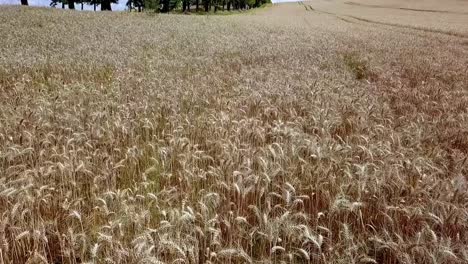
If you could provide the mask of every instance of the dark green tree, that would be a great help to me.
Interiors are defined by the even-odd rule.
[[[100,0],[91,0],[88,2],[90,5],[94,5],[93,6],[94,11],[96,11],[97,7],[100,3]]]
[[[101,11],[112,11],[111,4],[111,0],[101,0]]]
[[[170,0],[163,0],[163,4],[161,12],[166,13],[170,11]]]
[[[79,0],[79,2],[81,5],[81,10],[85,9],[84,8],[85,1],[83,0]]]
[[[65,9],[65,1],[63,0],[51,0],[50,6],[53,7],[55,7],[59,4],[61,4],[63,9],[64,7]]]
[[[94,11],[96,11],[97,6],[101,5],[101,10],[104,11],[108,10],[111,11],[111,3],[117,3],[117,0],[51,0],[50,6],[55,7],[59,4],[61,4],[63,9],[64,7],[65,9],[65,5],[68,5],[69,9],[75,9],[75,3],[80,3],[81,5],[81,10],[85,9],[84,8],[84,4],[89,4],[94,6]],[[137,0],[140,1],[144,1],[142,0]]]
[[[100,5],[101,7],[101,11],[112,11],[111,4],[112,3],[118,3],[118,0],[90,0],[88,3],[94,6],[94,11],[96,11],[96,7]]]
[[[145,1],[143,0],[128,0],[126,4],[127,8],[128,6],[129,11],[132,11],[133,9],[137,9],[139,13],[140,12],[141,12],[145,6]]]
[[[190,0],[182,0],[182,10],[183,12],[188,11],[190,11]]]
[[[84,0],[51,0],[50,6],[52,7],[56,7],[59,4],[61,4],[63,9],[65,8],[65,5],[68,5],[69,9],[75,9],[75,1],[81,3],[82,7],[81,7],[83,11],[83,6]]]

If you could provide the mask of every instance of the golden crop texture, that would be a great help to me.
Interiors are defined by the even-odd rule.
[[[430,6],[397,8],[403,0],[350,2],[317,0],[270,7],[259,11],[229,16],[201,16],[79,12],[11,6],[0,8],[0,264],[19,263],[374,263],[384,264],[437,263],[468,263],[468,3],[455,0],[428,2]]]

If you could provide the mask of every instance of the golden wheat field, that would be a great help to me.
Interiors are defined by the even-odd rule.
[[[318,0],[277,5],[243,14],[219,16],[79,12],[10,6],[0,7],[0,264],[127,263],[216,263],[462,264],[468,261],[468,0],[414,1]]]

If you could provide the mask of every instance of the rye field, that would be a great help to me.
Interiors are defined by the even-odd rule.
[[[468,0],[399,0],[314,0],[273,6],[232,15],[188,15],[116,12],[81,12],[17,6],[0,6],[0,264],[157,263],[209,263],[468,264]]]

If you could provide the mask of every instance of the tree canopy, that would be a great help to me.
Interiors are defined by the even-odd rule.
[[[140,12],[144,10],[152,10],[165,13],[173,11],[192,12],[216,12],[220,10],[225,10],[229,11],[234,10],[242,10],[259,7],[267,3],[271,3],[271,0],[127,0],[126,5],[128,10],[133,11],[134,10]],[[118,0],[51,0],[50,6],[55,7],[60,4],[63,9],[66,5],[70,9],[75,9],[75,4],[80,4],[82,11],[85,4],[94,6],[95,12],[98,5],[102,11],[112,11],[111,3],[118,3]],[[28,5],[27,0],[21,0],[22,5]],[[203,9],[199,8],[202,4]]]

